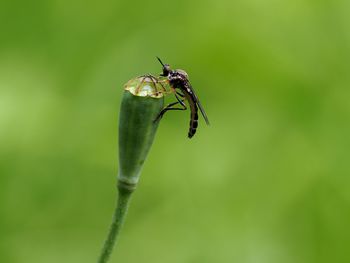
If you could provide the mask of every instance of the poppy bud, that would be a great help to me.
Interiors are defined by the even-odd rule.
[[[133,78],[125,84],[125,89],[122,100],[119,118],[119,164],[118,185],[119,191],[133,191],[136,187],[140,174],[141,170],[154,139],[155,134],[159,123],[156,119],[164,105],[164,96],[166,92],[167,82],[167,78],[156,78],[149,75]]]

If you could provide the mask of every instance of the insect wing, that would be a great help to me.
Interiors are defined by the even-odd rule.
[[[200,110],[203,117],[204,118],[207,125],[210,125],[208,118],[205,111],[204,110],[204,109],[201,104],[199,100],[197,98],[197,104]]]
[[[189,82],[190,81],[187,81],[186,85],[191,91],[195,99],[195,102],[198,106],[200,110],[203,117],[204,118],[207,125],[210,125],[208,118],[205,111],[198,98],[192,86]]]

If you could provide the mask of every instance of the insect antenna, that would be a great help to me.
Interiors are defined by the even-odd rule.
[[[159,57],[156,56],[156,57],[163,67],[165,67],[165,66]]]

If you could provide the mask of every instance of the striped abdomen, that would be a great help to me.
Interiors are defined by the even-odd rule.
[[[191,112],[190,117],[190,125],[188,133],[188,137],[191,138],[193,137],[196,132],[196,130],[198,126],[198,108],[195,99],[192,94],[185,92],[186,99],[188,100]]]
[[[189,130],[188,135],[189,138],[193,137],[193,136],[196,132],[196,130],[198,126],[198,109],[196,104],[194,104],[194,109],[193,111],[191,106],[191,115],[190,126]]]

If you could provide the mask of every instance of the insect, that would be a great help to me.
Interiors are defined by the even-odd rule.
[[[175,96],[178,102],[171,103],[162,109],[160,113],[156,119],[156,121],[160,120],[167,111],[172,110],[186,110],[187,108],[184,102],[186,99],[189,104],[191,112],[190,119],[190,125],[188,133],[188,137],[192,138],[196,132],[198,124],[198,107],[207,125],[209,125],[209,121],[207,116],[197,96],[188,79],[188,75],[185,71],[180,69],[172,70],[168,64],[163,64],[160,58],[157,57],[163,68],[163,72],[160,75],[168,78],[170,85],[175,91]],[[178,104],[179,104],[183,107],[172,107]]]

